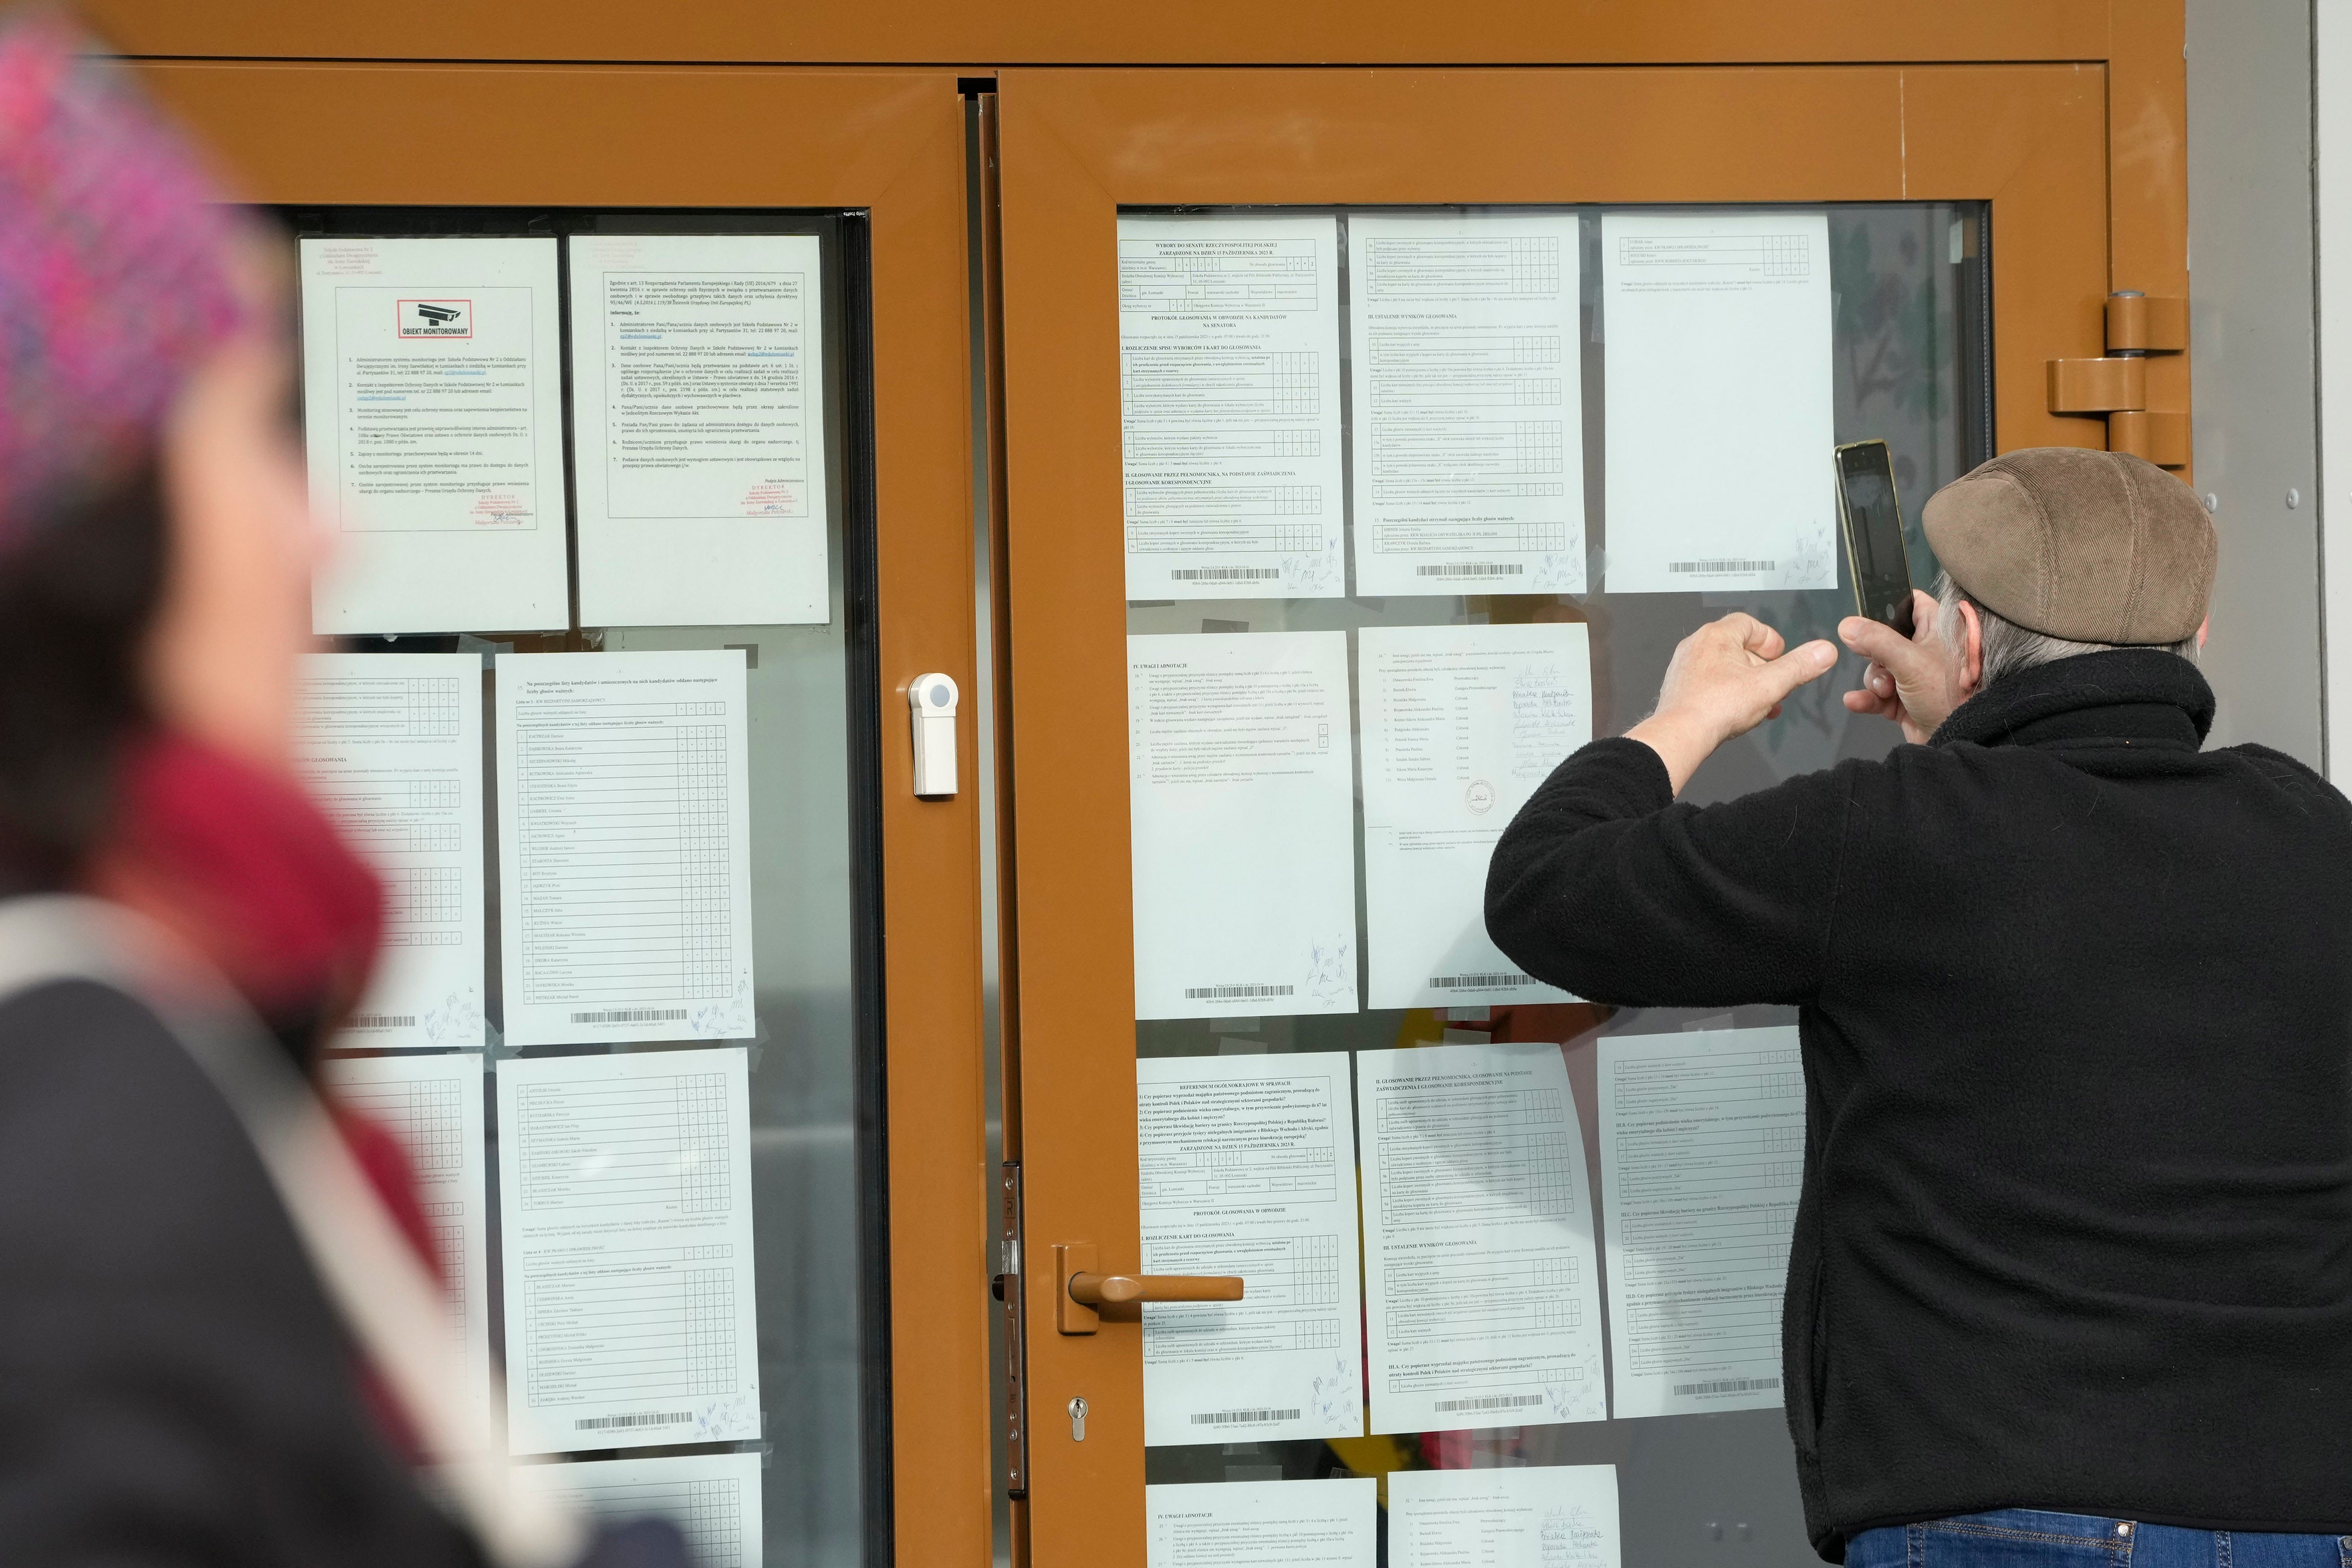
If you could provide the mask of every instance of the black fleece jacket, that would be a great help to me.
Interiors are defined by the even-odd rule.
[[[1813,1544],[1831,1562],[1861,1530],[2005,1507],[2038,1507],[2212,1529],[2352,1532],[2352,805],[2308,767],[2257,745],[2201,752],[2214,698],[2192,665],[2167,651],[2092,653],[2006,678],[1959,708],[1932,739],[1707,807],[1676,805],[1657,753],[1626,738],[1596,741],[1566,761],[1529,801],[1496,848],[1486,898],[1489,931],[1527,972],[1599,1002],[1634,1005],[1797,1005],[1809,1099],[1805,1168],[1783,1314],[1786,1405]]]

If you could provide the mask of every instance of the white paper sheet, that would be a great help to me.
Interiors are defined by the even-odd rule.
[[[377,1057],[330,1057],[322,1070],[337,1099],[364,1114],[392,1135],[404,1150],[417,1183],[417,1195],[431,1227],[449,1291],[452,1331],[461,1344],[471,1397],[477,1401],[483,1432],[490,1431],[490,1367],[483,1058],[467,1052]]]
[[[819,240],[814,236],[593,236],[570,241],[571,295],[581,613],[585,626],[681,626],[825,623],[830,612]]]
[[[1240,1275],[1245,1296],[1238,1302],[1143,1307],[1146,1444],[1356,1436],[1363,1431],[1357,1205],[1349,1053],[1146,1058],[1137,1061],[1143,1268],[1156,1274]]]
[[[1556,1044],[1453,1045],[1360,1052],[1357,1062],[1364,1193],[1371,1426],[1375,1434],[1602,1420],[1606,1413],[1591,1217],[1577,1111]]]
[[[1353,393],[1355,592],[1379,595],[1485,592],[1582,593],[1586,586],[1580,353],[1580,246],[1578,218],[1574,214],[1361,215],[1349,220]]]
[[[1606,588],[1610,593],[1834,589],[1837,584],[1832,359],[1832,313],[1826,217],[1817,212],[1611,213],[1602,216],[1602,277],[1606,348]]]
[[[313,626],[320,634],[562,629],[571,626],[567,563],[557,240],[550,237],[303,239],[299,240],[305,434],[312,510],[335,536],[338,548],[313,586]]]
[[[1331,1479],[1148,1485],[1145,1489],[1148,1523],[1147,1568],[1374,1568],[1377,1548],[1378,1481],[1367,1477]]]
[[[1566,756],[1591,738],[1591,659],[1586,626],[1579,622],[1517,625],[1362,628],[1359,644],[1370,1006],[1382,1008],[1570,1000],[1570,994],[1526,976],[1487,937],[1484,915],[1486,880],[1494,844],[1535,789]]]
[[[1128,648],[1136,1000],[1138,1018],[1349,1013],[1358,1010],[1353,830],[1354,791],[1344,632],[1129,637]]]
[[[1614,1465],[1397,1471],[1389,1476],[1390,1568],[1621,1568],[1621,1550],[1615,1466]]]
[[[385,884],[387,923],[376,972],[339,1044],[373,1049],[479,1047],[484,1044],[485,923],[480,658],[472,654],[320,654],[306,656],[296,735],[297,761],[317,798]]]
[[[1781,1308],[1803,1162],[1806,1101],[1795,1027],[1606,1037],[1599,1042],[1600,1123],[1615,1402],[1619,1418],[1779,1406],[1782,1404]]]
[[[746,1056],[737,1046],[637,1053],[505,1059],[498,1064],[500,1195],[510,1450],[530,1453],[753,1439],[761,1436]]]
[[[599,1524],[616,1525],[650,1517],[668,1519],[684,1533],[694,1568],[760,1568],[763,1556],[760,1455],[746,1453],[721,1453],[663,1458],[522,1465],[511,1471],[517,1487],[573,1500]]]
[[[509,1045],[747,1037],[753,1034],[751,902],[750,898],[746,661],[741,650],[499,655],[496,667],[505,1036]]]
[[[1130,599],[1339,597],[1344,592],[1337,221],[1334,217],[1134,216],[1118,218],[1127,595]]]

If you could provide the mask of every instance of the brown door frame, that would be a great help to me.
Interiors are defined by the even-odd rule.
[[[1036,1564],[1144,1561],[1140,1330],[1131,1319],[1084,1338],[1055,1333],[1051,1246],[1094,1242],[1107,1268],[1139,1263],[1127,762],[1116,217],[1120,205],[1989,200],[1992,205],[1996,436],[2001,447],[2103,444],[2104,425],[2047,413],[2043,361],[2101,353],[2109,268],[2108,80],[2104,66],[2031,64],[1450,70],[1020,70],[1002,74],[1002,221],[1011,700],[1021,1047],[1006,1097],[1021,1104],[1030,1434],[1026,1535]],[[1074,1394],[1089,1403],[1083,1443],[1058,1414]]]
[[[917,674],[942,668],[975,690],[963,107],[953,70],[877,72],[748,68],[503,67],[145,62],[145,81],[211,142],[252,199],[272,204],[835,208],[869,213],[877,542],[883,908],[887,950],[905,957],[883,968],[887,1026],[888,1277],[908,1289],[890,1312],[894,1541],[901,1563],[978,1564],[989,1559],[992,1497],[988,1279],[992,1228],[984,1129],[977,790],[939,802],[913,797],[906,687]],[[979,758],[971,724],[961,726],[960,777],[972,781]]]

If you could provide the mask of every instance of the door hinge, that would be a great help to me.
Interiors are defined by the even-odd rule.
[[[1025,1418],[1025,1307],[1024,1292],[1022,1176],[1019,1162],[1006,1162],[1002,1165],[999,1270],[992,1283],[993,1293],[1004,1307],[1005,1369],[1003,1420],[1007,1459],[1007,1496],[1016,1501],[1026,1497],[1027,1427]]]
[[[2105,300],[2105,355],[2094,359],[2056,359],[2047,362],[2047,408],[2054,414],[2103,416],[2107,426],[2107,449],[2130,453],[2163,467],[2180,468],[2189,464],[2191,452],[2189,416],[2184,411],[2148,409],[2147,357],[2151,354],[2182,353],[2187,346],[2188,315],[2185,299],[2149,297],[2139,290],[2118,290]]]

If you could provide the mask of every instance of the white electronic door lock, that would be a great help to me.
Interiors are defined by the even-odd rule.
[[[918,677],[908,689],[912,716],[914,793],[923,798],[952,797],[957,792],[957,742],[955,718],[960,691],[954,679],[945,673],[928,673]]]

